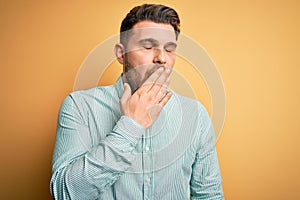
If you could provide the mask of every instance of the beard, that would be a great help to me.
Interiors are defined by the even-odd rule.
[[[128,60],[125,59],[124,67],[125,71],[125,74],[123,74],[125,78],[125,81],[130,85],[131,91],[132,94],[137,91],[152,74],[160,67],[164,67],[164,66],[157,64],[153,64],[137,66],[134,66],[129,63]]]

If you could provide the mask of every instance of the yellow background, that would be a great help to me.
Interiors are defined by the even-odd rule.
[[[233,200],[300,199],[299,183],[300,175],[300,127],[299,123],[300,115],[300,77],[300,4],[297,0],[267,1],[189,1],[159,1],[175,8],[181,17],[183,33],[191,37],[204,47],[217,65],[223,79],[227,97],[227,110],[224,128],[217,146],[223,180],[223,185],[226,199]],[[1,101],[0,106],[1,140],[0,199],[51,199],[48,188],[51,175],[51,160],[55,136],[57,114],[62,101],[72,90],[76,75],[82,62],[93,48],[102,41],[119,32],[120,21],[134,5],[141,4],[143,1],[128,1],[112,0],[107,3],[99,1],[70,1],[46,3],[39,1],[0,1],[0,55],[1,77],[0,81]],[[203,103],[210,108],[208,94],[203,90]]]

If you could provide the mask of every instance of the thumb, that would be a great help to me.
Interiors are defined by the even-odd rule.
[[[121,98],[121,102],[125,102],[124,103],[128,101],[128,100],[131,96],[131,89],[128,83],[124,83],[124,90],[123,94]]]

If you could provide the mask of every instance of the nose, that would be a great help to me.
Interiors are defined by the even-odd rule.
[[[164,50],[159,48],[156,48],[155,51],[155,53],[153,61],[155,64],[166,64],[166,58]]]

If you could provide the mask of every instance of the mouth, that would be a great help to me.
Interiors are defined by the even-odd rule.
[[[150,70],[145,73],[145,76],[141,84],[143,84],[153,73],[161,67],[165,68],[163,69],[167,68],[163,65],[157,65],[157,64],[153,66]]]
[[[166,68],[165,66],[161,65],[154,64],[151,68],[148,66],[150,69],[146,71],[144,75],[141,74],[143,74],[143,70],[139,67],[134,68],[125,73],[126,82],[130,85],[132,92],[132,94],[136,92],[147,80],[157,69],[161,67]]]

